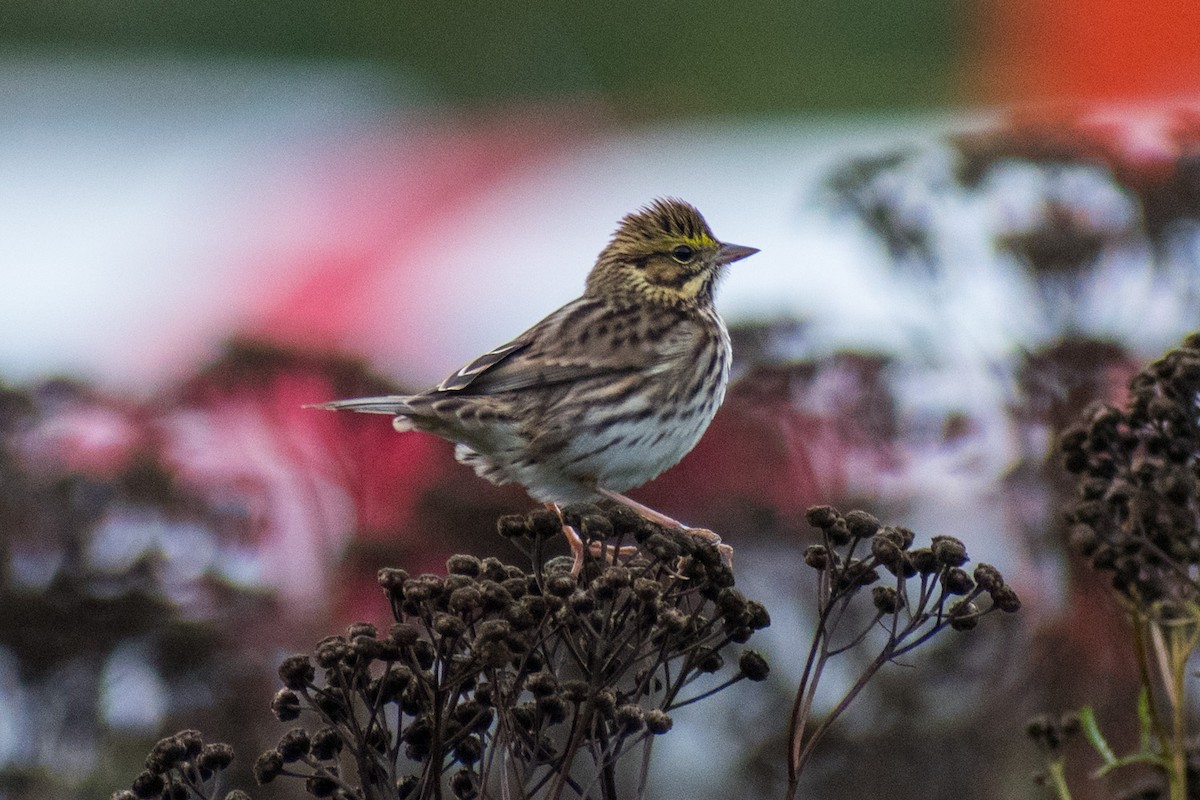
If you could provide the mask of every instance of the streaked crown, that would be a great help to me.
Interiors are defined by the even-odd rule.
[[[648,303],[688,308],[711,305],[714,287],[727,264],[758,251],[754,248],[723,244],[716,239],[700,212],[691,204],[676,198],[656,199],[646,207],[623,218],[609,243],[601,252],[587,282],[586,295],[604,297],[620,303]]]

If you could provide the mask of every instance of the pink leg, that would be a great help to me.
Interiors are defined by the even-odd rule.
[[[605,497],[632,509],[643,517],[664,527],[680,530],[714,544],[728,564],[732,565],[732,557],[733,551],[731,546],[723,543],[716,533],[708,529],[689,527],[672,518],[654,510],[619,493],[598,487],[596,491]]]
[[[571,575],[578,575],[582,568],[585,549],[584,542],[575,529],[563,521],[562,530],[571,551],[573,562],[571,570]],[[557,505],[552,503],[545,503],[545,506],[559,516],[561,522],[562,516],[561,511]]]
[[[571,575],[578,575],[582,568],[585,550],[585,543],[576,530],[564,521],[562,525],[562,529],[572,554],[573,560],[571,571]],[[636,546],[623,546],[619,548],[608,548],[601,542],[591,542],[590,549],[591,554],[597,557],[606,556],[610,562],[615,561],[617,557],[626,557],[637,554]],[[546,507],[555,512],[562,521],[561,511],[558,506],[552,503],[545,503]]]

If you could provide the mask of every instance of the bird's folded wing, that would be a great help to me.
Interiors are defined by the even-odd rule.
[[[515,339],[475,359],[438,385],[432,393],[459,392],[470,394],[493,394],[611,376],[617,377],[637,372],[653,375],[680,366],[687,353],[694,349],[701,333],[697,326],[686,324],[673,325],[668,333],[658,340],[627,339],[620,343],[598,337],[591,340],[592,347],[571,347],[566,344],[575,337],[562,327],[570,327],[572,303]]]
[[[500,346],[478,357],[441,382],[434,391],[456,391],[464,389],[475,384],[478,379],[514,354],[528,347],[529,343],[528,338],[530,331],[517,339]]]

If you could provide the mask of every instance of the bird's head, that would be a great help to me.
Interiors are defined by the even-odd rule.
[[[587,280],[586,296],[601,297],[619,302],[658,304],[680,308],[697,308],[712,304],[714,286],[728,264],[758,252],[756,248],[721,243],[713,235],[707,223],[695,207],[679,199],[657,199],[648,206],[623,218],[609,243],[601,252]]]

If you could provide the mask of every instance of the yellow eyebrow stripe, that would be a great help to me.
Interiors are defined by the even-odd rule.
[[[697,248],[709,248],[719,246],[719,243],[710,237],[704,234],[697,236],[682,237],[684,242]]]

